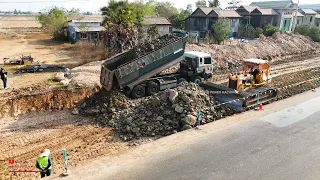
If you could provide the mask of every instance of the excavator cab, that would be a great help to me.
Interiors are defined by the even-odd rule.
[[[263,85],[268,83],[271,81],[270,68],[269,62],[267,60],[255,59],[247,59],[243,61],[243,67],[242,72],[238,73],[231,73],[227,76],[229,80],[226,87],[231,88],[237,91],[246,91],[251,88]]]

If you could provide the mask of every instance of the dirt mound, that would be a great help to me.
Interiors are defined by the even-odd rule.
[[[284,33],[284,34],[276,33],[271,37],[260,38],[244,43],[240,43],[240,42],[235,45],[210,45],[202,44],[198,45],[194,44],[188,44],[185,51],[199,51],[204,52],[218,56],[222,60],[227,59],[237,61],[247,58],[262,57],[272,57],[277,59],[277,56],[282,56],[292,54],[297,54],[308,51],[313,51],[320,48],[320,44],[312,41],[310,38],[302,35]]]
[[[98,94],[86,101],[85,106],[82,110],[83,114],[96,116],[95,121],[101,125],[107,125],[113,127],[123,140],[129,140],[141,137],[164,136],[183,130],[189,129],[196,125],[198,109],[201,111],[202,123],[211,122],[234,113],[236,112],[231,109],[223,106],[215,107],[213,106],[219,102],[217,102],[210,98],[208,94],[199,88],[196,84],[190,83],[184,83],[174,90],[172,89],[163,91],[153,96],[147,97],[137,100],[128,100],[122,93],[116,92],[112,92],[106,97],[101,94]]]

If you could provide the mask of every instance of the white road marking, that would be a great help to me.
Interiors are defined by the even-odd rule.
[[[285,127],[297,122],[305,119],[309,116],[319,111],[320,111],[320,97],[318,97],[302,103],[292,107],[287,108],[277,112],[264,116],[258,119],[260,120],[268,122],[277,127]]]

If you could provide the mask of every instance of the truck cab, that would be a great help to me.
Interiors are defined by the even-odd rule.
[[[184,60],[180,63],[180,70],[182,73],[186,73],[185,77],[189,77],[188,81],[191,81],[197,83],[197,84],[201,82],[201,78],[202,78],[206,79],[211,77],[213,72],[213,68],[211,55],[206,53],[193,51],[189,51],[191,52],[185,52],[183,56],[184,56]]]

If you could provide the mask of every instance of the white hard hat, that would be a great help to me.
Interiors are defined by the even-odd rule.
[[[41,149],[41,154],[38,156],[42,157],[45,156],[49,156],[50,154],[50,150],[48,149],[43,149],[42,151]]]

